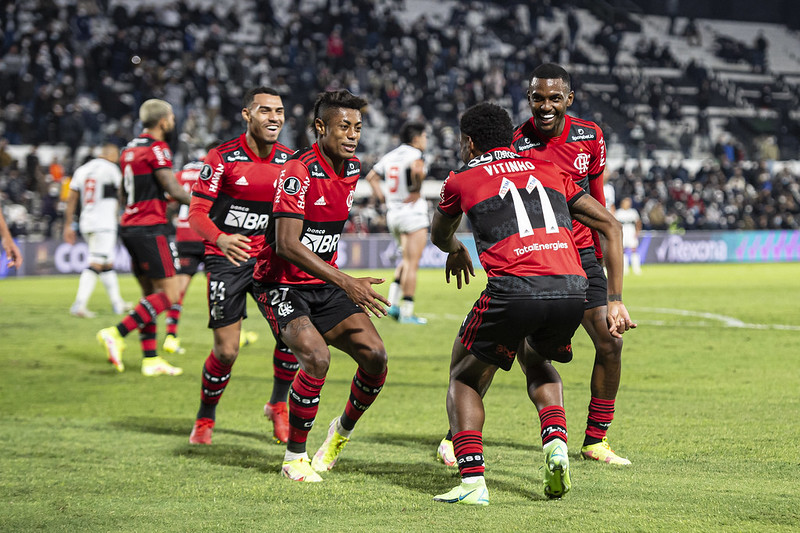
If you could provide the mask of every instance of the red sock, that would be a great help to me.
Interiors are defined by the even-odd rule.
[[[585,436],[584,445],[594,444],[601,441],[606,437],[607,431],[614,417],[615,403],[614,399],[609,400],[592,397],[591,398],[588,410],[587,425]]]
[[[542,444],[545,445],[555,439],[560,439],[567,443],[567,426],[564,408],[561,406],[554,405],[545,407],[539,411],[541,426],[541,432]]]
[[[304,451],[306,440],[317,414],[321,390],[326,378],[318,379],[313,377],[300,370],[296,376],[289,393],[289,420],[290,424],[289,437],[289,447],[294,451]],[[294,442],[295,446],[291,446]]]
[[[220,362],[212,350],[204,363],[202,378],[201,403],[208,405],[216,405],[219,401],[229,381],[231,374],[232,365],[226,365]]]
[[[141,328],[139,336],[142,350],[145,357],[157,357],[157,345],[156,341],[157,333],[157,325],[155,321],[153,321],[146,324]]]
[[[462,431],[453,435],[453,445],[458,467],[462,478],[477,476],[483,476],[485,471],[484,462],[482,438],[482,432],[478,431]]]
[[[356,422],[376,399],[381,390],[386,378],[387,370],[378,375],[369,374],[359,367],[352,381],[349,399],[345,407],[344,418],[341,425],[346,429],[351,430]]]
[[[158,315],[170,307],[171,302],[163,292],[158,292],[141,299],[132,312],[127,315],[117,326],[119,332],[123,337],[135,329],[140,329],[146,324],[150,322],[155,322]]]

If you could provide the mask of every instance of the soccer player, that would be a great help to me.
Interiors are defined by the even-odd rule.
[[[446,282],[454,274],[459,290],[474,272],[467,248],[454,235],[465,212],[470,222],[480,260],[488,276],[488,284],[462,324],[452,350],[447,408],[457,463],[463,482],[449,492],[435,496],[434,501],[482,505],[490,503],[485,481],[482,431],[485,415],[482,400],[498,367],[509,371],[517,354],[526,377],[529,396],[539,412],[544,459],[544,494],[557,499],[571,488],[562,383],[550,360],[566,363],[572,359],[571,338],[581,321],[587,283],[572,232],[572,217],[600,230],[608,240],[608,266],[613,290],[622,292],[622,255],[620,226],[610,213],[572,181],[571,176],[553,163],[525,158],[508,149],[514,130],[509,116],[501,107],[484,102],[468,109],[461,118],[460,155],[466,166],[450,174],[442,187],[441,200],[430,230],[432,242],[448,255],[446,262]],[[626,326],[622,322],[611,325],[612,333]]]
[[[241,114],[248,127],[245,133],[210,150],[193,188],[189,216],[190,225],[205,241],[205,265],[208,283],[209,328],[213,329],[214,345],[203,366],[200,407],[189,440],[191,444],[211,444],[217,404],[229,382],[233,365],[238,357],[243,319],[247,317],[246,302],[248,293],[254,298],[253,273],[256,257],[264,242],[264,232],[271,214],[276,183],[283,165],[293,152],[277,140],[284,123],[284,108],[281,95],[270,87],[257,87],[245,92]],[[273,357],[275,374],[272,397],[265,407],[265,413],[274,423],[274,438],[282,443],[288,440],[289,425],[286,398],[298,367],[294,355],[278,340]]]
[[[112,305],[113,312],[120,315],[130,309],[130,305],[122,300],[117,275],[113,268],[118,228],[118,192],[121,185],[122,175],[118,165],[119,157],[119,148],[110,142],[101,147],[99,156],[76,169],[70,182],[63,233],[63,240],[71,245],[76,243],[76,233],[72,223],[79,201],[81,206],[79,222],[79,230],[87,241],[89,252],[89,266],[81,274],[76,298],[70,309],[70,315],[85,318],[93,318],[95,313],[88,310],[87,304],[94,290],[98,278],[102,281]]]
[[[427,136],[424,123],[408,122],[401,129],[400,136],[402,144],[382,157],[367,175],[367,180],[372,188],[374,197],[381,203],[385,202],[387,209],[386,217],[387,225],[397,242],[402,254],[402,260],[394,273],[394,281],[390,286],[388,298],[391,304],[388,314],[403,324],[426,324],[427,320],[414,315],[414,297],[420,260],[427,241],[427,231],[430,224],[427,202],[420,194],[422,183],[425,178],[425,167],[422,155],[427,146]],[[385,186],[381,187],[382,179]]]
[[[143,127],[142,134],[130,142],[122,152],[120,159],[123,179],[119,198],[125,206],[119,233],[130,254],[133,271],[142,289],[143,297],[130,313],[118,325],[100,330],[96,338],[105,348],[109,360],[119,372],[125,371],[122,356],[125,346],[124,337],[137,328],[140,332],[140,341],[144,355],[141,371],[144,376],[180,375],[183,369],[171,365],[156,353],[157,316],[179,300],[180,296],[175,273],[176,256],[168,241],[168,222],[166,216],[166,193],[181,204],[189,204],[189,194],[177,183],[172,170],[172,155],[167,141],[175,133],[175,118],[171,105],[163,100],[149,99],[140,106],[139,117]]]
[[[574,181],[601,204],[605,205],[602,176],[605,168],[606,148],[602,131],[595,123],[568,116],[566,112],[574,98],[569,73],[559,65],[547,62],[533,71],[527,95],[532,117],[515,130],[512,147],[523,156],[552,161],[572,175]],[[602,258],[598,237],[579,221],[575,221],[573,228],[583,267],[589,281],[582,324],[595,346],[595,361],[591,379],[591,396],[583,445],[581,452],[583,457],[614,465],[629,465],[631,461],[616,454],[607,442],[606,433],[613,419],[621,371],[622,338],[612,335],[609,329],[616,319],[621,295],[608,288],[603,269],[598,259]]]
[[[385,280],[368,277],[354,278],[336,268],[337,246],[351,207],[360,173],[360,163],[355,154],[361,133],[362,120],[361,111],[368,102],[344,90],[321,93],[314,104],[314,124],[317,141],[310,147],[299,150],[284,166],[276,192],[265,245],[258,257],[254,275],[260,310],[274,332],[291,348],[301,367],[292,384],[289,397],[290,432],[281,473],[293,481],[322,482],[320,474],[333,468],[350,437],[356,423],[377,397],[384,383],[387,369],[387,355],[382,341],[368,315],[385,316],[387,300],[371,287]],[[333,419],[324,442],[310,463],[306,450],[307,436],[313,425],[331,357],[328,345],[333,345],[351,356],[358,365],[343,414]]]
[[[639,237],[642,227],[641,219],[637,210],[632,205],[632,201],[630,197],[626,197],[621,200],[619,209],[615,211],[615,216],[622,225],[623,237],[623,247],[625,251],[624,262],[624,273],[627,274],[630,268],[636,276],[641,274],[641,259],[638,251]]]

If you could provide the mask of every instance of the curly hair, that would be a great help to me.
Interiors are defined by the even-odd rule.
[[[476,148],[482,152],[501,147],[509,147],[512,142],[514,128],[509,115],[502,107],[492,103],[485,102],[474,105],[466,110],[462,116],[460,122],[461,133],[470,137]]]
[[[319,94],[314,105],[314,120],[318,118],[326,121],[325,117],[330,109],[343,108],[360,110],[368,105],[367,99],[362,98],[354,95],[346,89],[335,91],[327,91]]]

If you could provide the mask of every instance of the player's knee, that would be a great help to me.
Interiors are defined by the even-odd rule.
[[[218,360],[224,365],[233,365],[238,356],[238,345],[233,349],[229,347],[222,346],[218,351],[215,347],[215,354]]]
[[[382,343],[379,343],[374,346],[366,349],[362,354],[361,360],[362,360],[361,366],[368,374],[381,374],[386,370],[388,361],[388,356]]]
[[[609,334],[606,338],[602,339],[595,345],[597,358],[601,364],[620,364],[623,340],[620,338],[614,337]]]
[[[329,368],[330,360],[330,354],[329,350],[320,348],[302,352],[294,352],[300,362],[302,361],[303,370],[308,374],[315,378],[320,379],[326,376]]]

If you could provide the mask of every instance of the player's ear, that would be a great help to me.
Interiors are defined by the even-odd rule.
[[[249,122],[250,118],[250,113],[249,109],[245,107],[246,108],[242,108],[241,114],[243,119],[248,122]]]
[[[322,136],[325,135],[326,124],[325,123],[321,118],[316,118],[314,122],[315,126],[315,132],[318,136]]]
[[[570,92],[567,97],[566,102],[566,107],[570,107],[572,105],[574,97],[574,91],[570,91]]]

